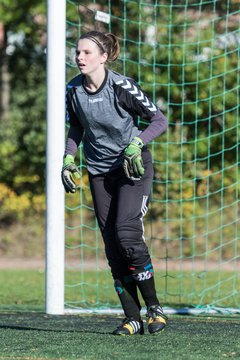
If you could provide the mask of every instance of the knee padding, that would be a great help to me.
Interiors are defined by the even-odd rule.
[[[120,246],[120,249],[123,256],[127,260],[128,264],[134,267],[141,267],[145,265],[145,264],[149,262],[149,255],[148,250],[146,244],[143,242],[139,244],[135,244],[129,247],[128,246],[129,244],[122,243]]]
[[[139,267],[144,266],[150,262],[150,258],[147,247],[144,241],[143,237],[143,233],[142,224],[139,220],[140,219],[136,219],[128,222],[118,223],[116,226],[116,236],[118,243],[119,249],[121,254],[128,264],[134,267]]]

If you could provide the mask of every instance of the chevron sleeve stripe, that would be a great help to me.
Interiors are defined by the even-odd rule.
[[[120,88],[118,91],[119,98],[120,100],[120,104],[131,113],[133,113],[150,122],[148,126],[139,136],[146,145],[148,143],[166,131],[168,124],[167,119],[157,107],[134,81],[135,80],[125,78],[118,81],[116,83]]]
[[[123,80],[117,81],[116,84],[121,86],[122,88],[126,90],[133,96],[148,110],[152,113],[152,114],[157,112],[157,108],[143,92],[141,89],[127,79],[125,79]]]

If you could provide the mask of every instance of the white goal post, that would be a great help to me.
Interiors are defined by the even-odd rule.
[[[46,313],[51,314],[64,314],[64,189],[61,183],[61,176],[62,158],[64,153],[65,133],[65,51],[66,15],[66,0],[48,0],[47,3],[47,140],[46,159],[47,163],[46,168],[46,204],[47,208],[46,215]]]

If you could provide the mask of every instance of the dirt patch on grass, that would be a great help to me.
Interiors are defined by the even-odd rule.
[[[181,260],[177,260],[153,259],[154,270],[169,271],[236,271],[240,271],[240,259],[234,259],[231,261],[221,263],[212,261],[191,260],[187,259]],[[34,269],[45,270],[45,258],[7,257],[2,257],[0,263],[0,269]],[[108,265],[105,259],[100,259],[96,261],[96,259],[86,259],[82,262],[81,260],[75,260],[67,259],[65,263],[66,269],[83,271],[86,270],[101,270],[106,269]]]

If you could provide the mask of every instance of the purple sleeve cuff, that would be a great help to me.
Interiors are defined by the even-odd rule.
[[[168,122],[166,117],[164,116],[160,110],[158,110],[156,114],[151,118],[150,123],[148,126],[138,137],[141,138],[145,145],[146,144],[148,143],[160,135],[165,132],[168,126]]]
[[[82,139],[83,133],[82,128],[77,127],[79,126],[74,126],[70,125],[68,136],[65,149],[65,155],[69,154],[75,157],[79,146]]]

